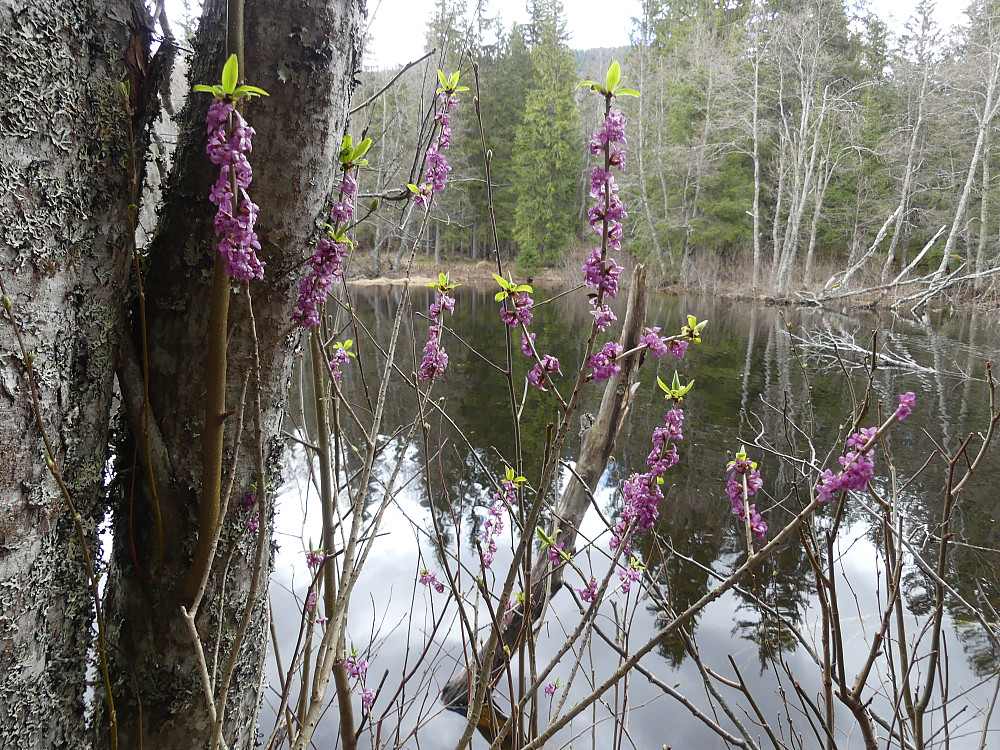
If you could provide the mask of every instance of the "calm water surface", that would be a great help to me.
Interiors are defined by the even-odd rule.
[[[684,403],[686,422],[679,463],[667,476],[659,526],[636,543],[656,584],[645,598],[611,595],[596,624],[611,636],[628,621],[627,647],[644,643],[665,615],[665,601],[679,610],[714,586],[708,567],[724,575],[746,556],[724,492],[727,451],[759,440],[779,451],[834,467],[844,419],[868,382],[864,365],[875,329],[879,364],[873,378],[874,392],[890,411],[903,390],[917,393],[917,410],[885,440],[901,479],[918,471],[935,445],[954,451],[969,433],[985,429],[988,412],[985,364],[1000,348],[995,316],[980,313],[915,320],[863,313],[753,307],[721,298],[652,296],[646,322],[676,332],[687,314],[710,320],[702,345],[691,347],[686,359],[649,360],[641,373],[641,388],[596,499],[604,514],[613,519],[621,509],[617,487],[630,472],[644,470],[652,428],[661,425],[665,407],[654,378],[695,378],[696,386]],[[404,747],[454,748],[465,719],[440,708],[435,695],[464,655],[460,628],[449,618],[433,629],[446,599],[413,584],[421,568],[442,569],[432,536],[436,522],[451,550],[469,562],[503,457],[515,455],[505,380],[484,358],[503,363],[504,352],[493,291],[461,287],[451,328],[479,354],[446,334],[451,367],[433,392],[468,437],[471,449],[444,420],[432,419],[430,456],[420,443],[390,446],[381,462],[384,476],[400,458],[403,481],[353,600],[350,639],[370,660],[368,687],[381,687],[374,713],[380,714],[426,643],[431,642],[434,666],[420,667],[406,691],[406,711],[386,716],[381,737],[391,745],[389,727],[414,725],[418,713],[436,713]],[[813,696],[818,691],[817,669],[776,620],[738,593],[730,593],[704,611],[692,626],[706,664],[731,678],[730,653],[768,716],[787,715],[775,692],[771,658],[779,655]],[[320,539],[318,509],[303,448],[293,444],[278,505],[279,558],[272,585],[276,624],[289,653],[298,631],[299,604],[308,583],[300,539]],[[969,602],[981,596],[1000,606],[997,501],[998,450],[993,447],[978,479],[961,495],[950,581]],[[885,591],[872,523],[858,507],[850,506],[837,545],[850,586],[840,586],[849,611],[848,674],[859,667],[880,616],[879,593]],[[949,709],[952,716],[963,710],[951,734],[952,748],[975,747],[992,685],[973,687],[996,672],[997,656],[977,625],[955,605],[946,630],[951,696],[975,688]],[[638,674],[628,685],[630,747],[721,748],[723,744],[684,708]],[[797,540],[784,545],[750,582],[758,595],[813,639],[818,619],[808,563]],[[539,350],[558,356],[566,373],[582,358],[590,323],[585,297],[577,293],[534,308]],[[760,448],[748,447],[766,482],[758,507],[774,529],[809,496],[812,487]],[[901,494],[907,532],[918,547],[933,536],[941,506],[942,464],[937,460]],[[643,663],[662,681],[674,686],[703,708],[709,706],[696,667],[674,639]],[[557,418],[553,400],[530,388],[521,421],[526,477],[537,478],[546,425]],[[353,304],[360,318],[381,342],[387,340],[400,288],[352,288]],[[550,746],[612,747],[613,730],[608,706],[586,712]],[[566,705],[589,692],[591,671],[598,682],[618,664],[618,656],[595,636],[588,646]],[[575,624],[576,606],[562,591],[541,634],[537,658],[543,664],[562,643],[563,627]],[[594,549],[577,558],[584,569],[606,570],[607,532],[594,510],[583,523],[583,536],[594,539]],[[386,435],[413,420],[414,393],[395,381],[387,398]],[[927,579],[911,568],[904,581],[912,633],[931,600]],[[403,334],[401,368],[415,370],[428,323],[418,318]],[[364,335],[349,333],[369,374],[382,366]],[[331,714],[316,745],[334,747],[337,719]],[[364,401],[355,366],[344,377],[345,391]],[[601,390],[590,385],[581,410],[596,412]],[[415,310],[426,310],[432,292],[421,287],[413,291]],[[807,748],[814,745],[804,716],[792,716]],[[886,490],[889,475],[880,456],[875,486]],[[858,732],[838,738],[841,747],[861,747]],[[573,460],[580,440],[574,427],[565,456]],[[504,572],[509,555],[502,545],[493,569]],[[573,661],[566,658],[554,674],[566,681]],[[429,458],[431,487],[418,474]]]

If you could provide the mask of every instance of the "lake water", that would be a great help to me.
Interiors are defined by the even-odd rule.
[[[918,471],[936,445],[953,452],[968,434],[986,430],[989,412],[984,363],[1000,350],[996,316],[983,313],[908,319],[862,312],[756,307],[722,298],[652,296],[646,322],[676,333],[688,313],[709,321],[702,344],[689,348],[687,357],[646,361],[637,398],[595,499],[604,514],[613,519],[622,507],[618,485],[633,471],[643,471],[653,428],[662,425],[664,402],[657,393],[655,376],[669,382],[675,370],[697,383],[684,404],[686,421],[679,464],[668,472],[658,526],[636,538],[651,584],[646,595],[611,593],[602,605],[596,626],[612,637],[627,630],[625,649],[643,644],[663,620],[666,606],[681,610],[715,585],[709,569],[724,575],[745,560],[745,544],[724,492],[728,454],[743,442],[759,465],[765,485],[757,506],[773,529],[809,499],[813,484],[754,444],[755,439],[783,453],[835,469],[844,421],[868,381],[865,365],[875,329],[879,364],[872,387],[888,415],[902,391],[918,394],[913,416],[893,428],[885,441],[900,480]],[[440,553],[432,542],[436,523],[451,554],[472,561],[494,481],[515,451],[505,380],[485,359],[503,364],[504,348],[493,290],[459,287],[455,315],[445,323],[480,353],[445,335],[451,366],[432,392],[468,438],[468,444],[440,418],[428,418],[432,440],[428,456],[419,438],[404,450],[397,440],[379,460],[385,478],[397,460],[402,461],[397,490],[353,599],[348,638],[369,661],[368,687],[378,690],[373,716],[383,720],[367,727],[361,743],[428,749],[455,747],[465,718],[442,709],[436,694],[464,658],[461,631],[441,595],[414,583],[422,568],[442,570]],[[746,583],[770,609],[762,609],[741,593],[731,592],[699,614],[691,629],[707,666],[732,679],[731,655],[766,715],[786,732],[803,732],[803,747],[818,746],[798,699],[778,697],[775,674],[787,666],[814,700],[818,696],[819,670],[789,633],[789,623],[819,648],[819,616],[812,575],[800,541],[793,537]],[[638,673],[617,693],[583,713],[547,747],[713,748],[726,746],[684,707]],[[319,510],[304,447],[292,443],[278,502],[277,531],[281,548],[272,581],[272,599],[285,665],[298,632],[300,605],[308,582],[302,540],[320,542]],[[842,614],[848,629],[844,663],[849,679],[859,669],[880,618],[885,584],[877,527],[856,502],[848,506],[835,547]],[[993,448],[956,508],[949,580],[965,601],[1000,604],[997,449]],[[977,747],[998,658],[978,623],[949,598],[946,633],[950,727],[933,741],[956,748]],[[534,308],[539,350],[558,356],[566,373],[582,358],[590,323],[585,297],[579,292]],[[905,533],[916,547],[932,551],[942,502],[943,462],[937,459],[899,495]],[[712,713],[697,667],[676,638],[643,661],[654,675]],[[521,422],[526,477],[537,479],[547,423],[557,418],[554,400],[529,388]],[[350,290],[358,319],[384,343],[400,296],[399,287],[363,287]],[[566,707],[615,669],[620,657],[595,635],[585,644]],[[537,661],[545,664],[578,618],[576,605],[565,590],[556,597],[537,644]],[[911,564],[904,577],[908,637],[917,638],[933,593],[928,580]],[[413,421],[415,394],[397,379],[390,384],[383,432],[387,440]],[[606,571],[608,533],[596,510],[590,512],[581,531],[595,546],[577,556],[580,567]],[[399,362],[405,372],[416,370],[428,323],[418,317],[403,334]],[[366,371],[378,375],[381,365],[364,333],[345,332],[340,338],[354,338]],[[863,746],[847,711],[838,706],[838,747]],[[341,382],[358,405],[366,400],[353,360]],[[336,709],[332,710],[317,736],[316,747],[335,746]],[[746,700],[722,685],[718,687],[757,737],[762,732],[741,713]],[[602,388],[590,384],[584,393],[582,411],[596,412]],[[510,558],[508,537],[492,568],[502,577]],[[414,310],[427,310],[432,291],[413,289]],[[888,491],[886,463],[878,456],[875,488]],[[569,654],[552,674],[566,684],[574,661]],[[580,440],[574,426],[564,456],[572,462]],[[520,399],[526,360],[516,350]],[[278,703],[273,693],[265,695],[264,728],[269,728],[268,706]],[[928,720],[933,732],[946,722],[940,710]],[[875,705],[890,716],[884,696],[875,695]],[[413,672],[405,690],[398,692],[402,675]],[[541,708],[555,707],[565,687]],[[829,527],[829,507],[816,525]],[[421,471],[430,465],[430,492]],[[293,411],[302,390],[293,386]],[[986,746],[1000,746],[993,732]]]

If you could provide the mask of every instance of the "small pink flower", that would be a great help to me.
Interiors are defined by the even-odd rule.
[[[896,415],[899,421],[903,421],[911,412],[915,404],[915,394],[912,392],[907,392],[899,396],[899,406],[896,411]]]

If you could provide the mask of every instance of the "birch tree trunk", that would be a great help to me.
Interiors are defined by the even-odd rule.
[[[986,15],[973,19],[973,24],[981,24],[986,38],[982,41],[979,56],[984,66],[977,70],[973,65],[973,97],[981,102],[974,113],[977,122],[976,139],[963,188],[954,215],[940,264],[935,272],[935,278],[941,278],[947,273],[950,259],[955,251],[959,234],[963,229],[965,217],[980,161],[983,157],[988,133],[1000,107],[998,96],[1000,84],[1000,22],[996,10],[987,8],[981,11]]]
[[[127,265],[127,127],[118,83],[125,69],[131,13],[125,0],[110,0],[97,6],[76,0],[0,0],[0,212],[0,274],[11,303],[10,314],[0,309],[0,693],[0,748],[87,748],[84,700],[93,611],[84,557],[67,504],[46,464],[46,449],[36,418],[25,364],[10,317],[14,319],[33,362],[40,420],[84,529],[91,554],[97,552],[96,527],[103,515],[102,486],[112,383],[123,319],[122,292]]]
[[[215,248],[213,209],[206,196],[218,172],[204,153],[207,96],[194,96],[182,115],[183,128],[157,237],[150,250],[146,289],[152,431],[162,439],[163,454],[142,468],[129,529],[129,514],[116,512],[114,549],[108,583],[108,617],[116,626],[112,634],[121,748],[145,747],[183,750],[206,747],[212,729],[193,645],[180,614],[181,597],[178,584],[190,566],[196,535],[210,531],[197,527],[201,466],[201,432],[204,421],[205,355],[210,280]],[[253,345],[245,285],[234,286],[229,314],[226,408],[237,410],[244,381],[251,379],[245,412],[225,417],[225,468],[234,467],[236,490],[227,517],[197,627],[209,656],[219,646],[219,669],[212,674],[216,692],[250,593],[256,537],[236,514],[237,498],[250,489],[259,447],[265,466],[274,467],[280,447],[278,437],[294,343],[290,321],[304,258],[311,254],[339,176],[338,159],[354,72],[360,67],[361,4],[355,0],[250,0],[246,7],[246,81],[271,93],[248,106],[246,116],[256,130],[251,195],[261,206],[257,229],[266,266],[264,281],[250,284],[260,355],[260,447],[255,440]],[[230,748],[253,747],[268,630],[266,584],[253,601],[246,634],[235,662],[223,734]],[[225,56],[224,1],[210,0],[205,6],[192,67],[193,82],[212,83],[219,79]],[[157,533],[149,475],[152,468],[165,539],[162,565],[157,559]],[[260,500],[251,513],[260,513],[260,534],[271,534],[269,507]],[[243,427],[237,462],[233,462],[235,427],[241,419]],[[271,545],[265,536],[264,583],[270,568]],[[123,393],[136,388],[123,371]],[[129,343],[139,344],[141,332],[136,328]],[[141,709],[133,686],[138,685]]]

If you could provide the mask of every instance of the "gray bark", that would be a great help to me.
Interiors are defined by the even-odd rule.
[[[96,526],[103,514],[101,498],[111,388],[121,329],[126,250],[126,120],[118,90],[129,35],[127,2],[112,0],[98,5],[70,0],[1,0],[0,5],[0,219],[0,271],[13,305],[13,314],[34,363],[42,423],[94,553]],[[66,503],[46,466],[42,436],[36,421],[25,367],[9,317],[0,310],[0,704],[0,748],[86,748],[84,692],[93,609],[82,553]]]
[[[166,447],[165,472],[154,471],[166,542],[162,569],[156,563],[157,542],[146,466],[130,524],[141,572],[133,565],[128,513],[115,512],[115,545],[109,579],[109,619],[113,624],[115,676],[123,691],[119,698],[120,748],[145,747],[187,749],[207,746],[211,727],[192,645],[180,616],[178,582],[189,567],[197,532],[205,374],[204,353],[214,241],[208,190],[218,172],[204,153],[207,95],[193,96],[182,116],[183,128],[158,234],[146,269],[151,408],[155,427]],[[360,65],[360,3],[355,0],[315,0],[287,2],[252,0],[246,5],[246,80],[272,94],[249,105],[245,115],[257,131],[251,160],[255,173],[249,194],[262,206],[257,226],[266,280],[251,285],[261,358],[262,433],[265,465],[273,467],[279,448],[277,438],[292,359],[290,318],[305,257],[310,255],[340,174],[337,163],[353,75]],[[254,410],[248,397],[233,496],[197,627],[209,656],[218,644],[220,665],[225,663],[248,598],[255,540],[245,530],[246,512],[238,516],[236,500],[254,480]],[[230,748],[253,747],[267,633],[266,593],[256,597],[246,638],[241,649],[226,714],[224,737]],[[251,371],[252,345],[245,291],[234,291],[229,314],[227,408],[236,409],[242,384]],[[224,60],[224,2],[207,2],[192,64],[192,82],[218,82]],[[225,467],[231,465],[236,414],[227,420]],[[133,690],[134,682],[141,688],[141,715]],[[261,525],[268,534],[271,517],[264,515]],[[265,560],[265,582],[271,561]]]

